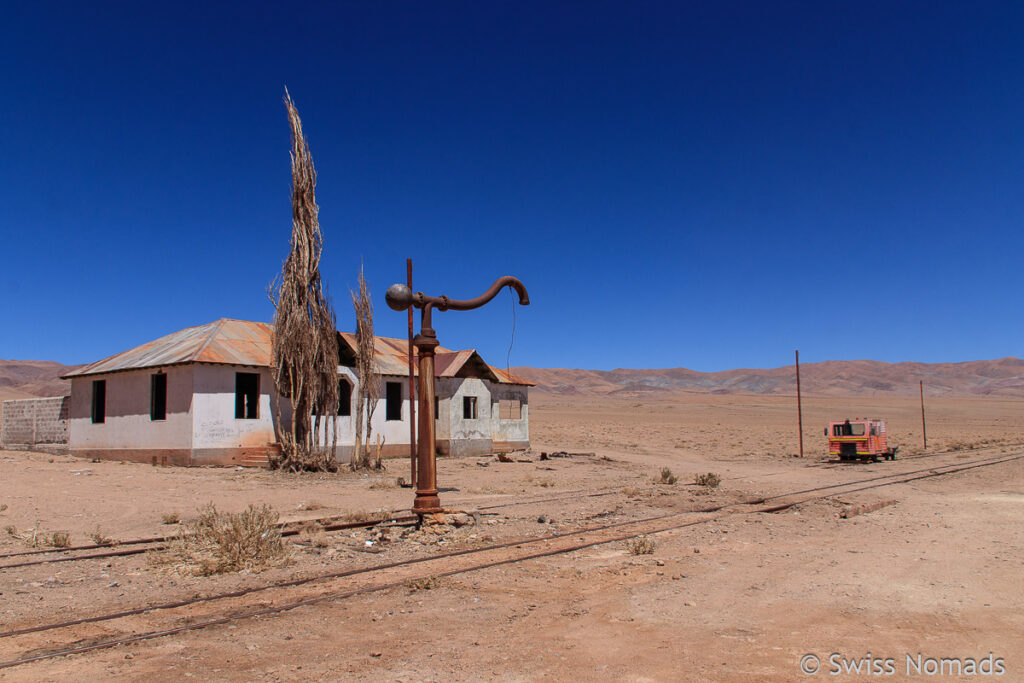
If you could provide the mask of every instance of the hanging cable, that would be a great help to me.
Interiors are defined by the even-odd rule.
[[[514,342],[514,338],[516,330],[516,294],[511,285],[508,289],[512,299],[512,313],[513,323],[510,340],[510,344],[508,349],[506,361],[506,372],[510,374],[510,360],[511,352]]]

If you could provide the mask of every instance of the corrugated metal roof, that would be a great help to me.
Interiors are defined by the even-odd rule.
[[[231,364],[249,366],[269,366],[272,326],[264,323],[227,319],[221,319],[208,324],[184,329],[85,366],[64,376],[69,377],[116,372],[133,369],[165,366],[191,362]]]
[[[270,366],[272,324],[230,319],[225,318],[203,325],[184,329],[78,369],[62,377],[67,378],[195,362],[264,367]],[[475,350],[454,351],[438,346],[435,359],[435,375],[439,377],[455,377],[468,363],[491,370],[494,376],[488,378],[501,383],[535,386],[533,383],[487,365]],[[407,340],[382,337],[375,337],[375,355],[382,375],[408,376]],[[350,333],[339,333],[342,342],[348,345],[351,352],[355,353],[355,336]]]

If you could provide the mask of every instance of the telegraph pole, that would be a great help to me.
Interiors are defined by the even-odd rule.
[[[802,408],[799,363],[799,351],[795,350],[795,357],[796,381],[797,394],[798,410],[799,447],[799,454],[802,459],[804,456],[803,435],[802,422]]]
[[[926,423],[925,416],[925,407],[923,395],[923,380],[919,380],[922,426],[922,431],[923,447],[927,451]]]

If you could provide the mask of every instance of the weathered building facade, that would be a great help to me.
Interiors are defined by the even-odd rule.
[[[226,319],[182,330],[66,374],[72,385],[68,414],[69,451],[74,455],[171,465],[265,465],[277,448],[275,425],[290,425],[291,406],[276,396],[269,366],[272,326],[262,323]],[[435,365],[437,393],[437,442],[441,454],[468,455],[529,447],[529,382],[487,365],[475,351],[455,351],[439,348]],[[373,443],[379,434],[384,457],[408,455],[411,417],[405,341],[378,337],[375,346],[381,384],[379,403],[371,421]],[[336,418],[338,462],[347,462],[354,447],[354,412],[359,379],[354,370],[355,346],[353,335],[339,333],[339,384],[342,398]]]

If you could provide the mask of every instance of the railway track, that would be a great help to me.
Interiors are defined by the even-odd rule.
[[[41,559],[21,560],[0,565],[0,570],[84,560],[118,558],[166,549],[166,544],[175,540],[180,536],[164,536],[123,540],[102,544],[93,544],[63,548],[38,549],[0,554],[0,560],[43,555],[60,555]],[[299,536],[303,527],[310,524],[317,524],[320,531],[326,532],[379,526],[385,524],[415,523],[419,518],[407,508],[380,515],[377,519],[358,522],[336,522],[346,516],[333,516],[282,523],[278,525],[283,537]],[[519,500],[504,503],[475,507],[476,511],[481,511],[586,498],[602,497],[619,493],[620,489],[596,492],[583,490],[563,492],[558,496],[525,501]],[[77,554],[84,551],[106,549],[103,553]],[[144,546],[140,547],[114,550],[122,546]],[[459,508],[459,502],[452,507]]]
[[[641,534],[659,534],[707,523],[735,513],[774,513],[808,502],[1024,460],[1024,452],[879,476],[781,494],[761,499],[617,522],[506,542],[264,585],[230,592],[7,631],[0,634],[0,641],[5,644],[39,637],[44,631],[65,633],[60,642],[32,642],[14,658],[0,662],[1,669],[194,631],[236,621],[278,614],[303,607],[393,589],[417,578],[454,576],[571,552],[629,539]],[[279,603],[267,606],[231,605],[248,595],[277,591]],[[324,583],[317,595],[290,598],[287,591],[314,583]],[[156,618],[175,619],[169,612],[188,608],[192,612],[179,616],[175,625],[149,623]],[[119,636],[110,637],[110,623],[135,618],[140,624],[125,624]],[[426,575],[418,571],[422,564],[432,569]],[[213,611],[196,610],[217,603]],[[347,579],[349,586],[332,586]],[[103,628],[91,627],[102,622]]]
[[[123,558],[143,554],[150,551],[166,549],[166,545],[178,536],[158,536],[154,537],[121,540],[103,544],[93,544],[63,548],[38,549],[0,554],[0,561],[23,557],[48,556],[40,559],[22,560],[0,564],[0,570],[87,560]],[[284,537],[298,536],[303,525],[317,524],[326,532],[372,527],[387,523],[412,523],[418,519],[407,508],[390,512],[386,518],[359,522],[340,522],[346,517],[338,515],[281,523],[279,527]],[[562,492],[558,496],[528,500],[520,500],[474,507],[477,512],[498,509],[614,495],[621,492],[622,487],[596,492],[584,489]],[[973,449],[923,453],[900,458],[898,462],[960,454],[965,452],[976,453],[987,450],[1011,447],[1018,444],[1002,444]],[[451,507],[458,508],[470,503],[456,501]],[[827,460],[824,464],[838,464],[839,461]],[[96,550],[102,551],[89,554],[82,553]],[[756,475],[745,479],[760,478]],[[763,477],[774,475],[759,475]]]

